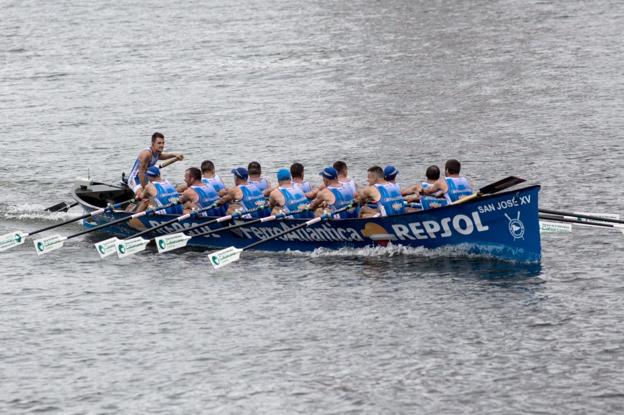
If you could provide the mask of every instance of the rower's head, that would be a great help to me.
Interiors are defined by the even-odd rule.
[[[440,170],[438,166],[434,165],[427,167],[426,174],[426,176],[427,180],[433,182],[439,179],[440,177]]]
[[[146,178],[151,182],[160,180],[161,176],[160,169],[156,166],[152,166],[147,169],[147,170],[145,174]]]
[[[392,165],[388,165],[383,169],[384,175],[384,179],[387,181],[394,183],[399,172],[397,168]]]
[[[201,168],[202,175],[209,177],[210,177],[214,176],[215,170],[215,166],[213,162],[209,160],[206,160],[201,163],[200,169]]]
[[[338,184],[338,174],[337,170],[333,167],[326,167],[319,173],[322,177],[323,181],[326,186]]]
[[[344,178],[348,177],[348,171],[347,164],[343,161],[337,161],[333,163],[333,167],[337,172],[339,177],[344,177]]]
[[[247,182],[249,175],[248,170],[243,167],[237,167],[239,168],[232,169],[231,172],[234,176],[234,181],[235,185],[247,184]]]
[[[455,159],[448,159],[445,165],[445,175],[448,176],[454,176],[459,175],[461,169],[461,165],[459,161]]]
[[[165,139],[163,134],[159,132],[155,132],[152,136],[151,141],[151,147],[153,151],[162,152],[164,151],[165,143]]]
[[[257,176],[261,175],[262,172],[260,163],[256,161],[253,161],[249,163],[247,168],[249,177],[250,176]]]
[[[283,185],[288,185],[292,182],[292,178],[291,174],[289,170],[290,169],[282,168],[278,170],[277,175],[277,179],[280,186]]]
[[[290,166],[290,172],[293,179],[303,179],[304,177],[304,168],[303,164],[299,163],[295,163]]]
[[[189,186],[196,185],[201,182],[202,175],[200,169],[199,169],[195,167],[192,167],[185,170],[184,180],[188,187]]]
[[[382,183],[385,181],[384,178],[384,171],[381,167],[377,166],[373,166],[367,170],[367,178],[369,185],[373,186],[375,184]]]

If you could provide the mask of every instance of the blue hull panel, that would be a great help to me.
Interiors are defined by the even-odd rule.
[[[329,220],[299,230],[259,246],[259,250],[274,251],[296,250],[311,251],[318,248],[337,249],[348,247],[357,248],[388,244],[429,248],[454,247],[467,253],[523,262],[539,262],[541,258],[541,248],[538,213],[538,198],[539,186],[532,186],[523,189],[501,193],[461,204],[412,213],[382,218]],[[218,249],[233,246],[240,248],[249,244],[300,224],[303,220],[280,220],[238,228],[232,231],[225,231],[205,237],[195,237],[188,242],[190,246]],[[170,215],[152,215],[141,217],[123,225],[108,227],[106,233],[124,237],[175,218]],[[181,231],[191,226],[206,222],[212,218],[206,217],[169,225],[145,237],[150,237]],[[83,224],[86,228],[129,215],[123,211],[96,216]],[[190,236],[222,226],[215,224],[192,231]]]

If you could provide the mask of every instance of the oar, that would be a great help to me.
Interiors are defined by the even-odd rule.
[[[624,224],[624,221],[617,218],[620,215],[608,214],[601,215],[597,214],[591,214],[570,212],[560,211],[548,209],[539,209],[539,213],[555,215],[572,219],[584,219],[591,220],[599,222],[604,222],[620,224]]]
[[[239,259],[242,252],[285,235],[327,219],[334,215],[352,208],[356,204],[352,203],[342,208],[315,218],[266,238],[260,240],[243,247],[244,248],[237,248],[233,246],[215,252],[209,255],[210,262],[216,270]]]
[[[269,216],[242,223],[235,225],[213,229],[207,231],[196,235],[190,236],[182,232],[160,236],[155,238],[157,247],[159,253],[169,252],[186,246],[189,240],[195,237],[206,236],[215,233],[236,229],[245,226],[282,219],[292,215],[301,213],[309,209],[303,209],[301,210]]]
[[[53,212],[66,212],[71,208],[76,206],[80,203],[76,202],[73,203],[65,202],[66,201],[59,203],[44,209],[44,211]]]
[[[176,157],[172,157],[174,158],[168,159],[159,164],[158,167],[162,169],[178,161],[178,158]]]
[[[96,216],[102,213],[111,211],[120,207],[125,204],[133,202],[134,198],[130,200],[118,203],[117,204],[98,209],[84,215],[59,223],[42,228],[28,233],[26,232],[16,231],[0,236],[0,252],[22,244],[25,242],[26,237],[34,235],[49,230],[90,217]]]
[[[190,218],[193,218],[203,212],[219,206],[215,203],[209,206],[199,209],[193,211],[139,232],[125,238],[121,239],[114,237],[95,244],[96,249],[102,258],[107,257],[116,251],[119,258],[125,257],[144,250],[149,242],[155,238],[147,239],[142,238],[143,235],[157,230],[176,222],[182,222]]]
[[[174,206],[181,203],[177,200],[167,205],[157,207],[140,212],[88,229],[66,237],[57,234],[51,236],[33,241],[38,255],[42,255],[61,248],[66,240],[72,239],[79,236],[96,231],[149,214]]]
[[[619,230],[624,233],[624,224],[618,223],[620,222],[624,223],[623,221],[618,221],[615,223],[605,223],[603,219],[599,222],[570,218],[558,215],[553,215],[540,213],[539,216],[540,219],[544,219],[550,221],[569,223],[575,224],[581,226],[593,227],[610,228],[614,228]]]
[[[525,179],[520,178],[513,176],[508,177],[493,183],[481,188],[476,192],[471,195],[462,198],[456,201],[451,203],[451,205],[459,204],[467,202],[475,199],[482,196],[496,193],[526,181]]]

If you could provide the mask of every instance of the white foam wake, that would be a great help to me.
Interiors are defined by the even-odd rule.
[[[10,205],[0,205],[0,217],[6,219],[29,220],[59,221],[73,218],[80,215],[80,209],[74,209],[67,212],[46,212],[44,208],[48,207],[39,204],[21,203],[22,204]]]

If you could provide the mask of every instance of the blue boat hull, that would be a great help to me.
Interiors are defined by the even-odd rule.
[[[448,246],[462,252],[522,262],[539,262],[541,258],[541,246],[538,213],[538,195],[540,187],[536,185],[517,190],[504,192],[456,205],[400,215],[380,218],[328,220],[288,234],[259,246],[259,250],[274,251],[296,250],[311,251],[318,248],[337,249],[347,247],[358,248],[389,244],[434,249]],[[218,249],[233,246],[240,248],[300,224],[303,220],[282,220],[245,226],[231,231],[224,231],[207,236],[199,236],[189,240],[189,246]],[[121,237],[129,236],[148,227],[152,227],[174,218],[170,215],[151,215],[106,228],[106,233]],[[145,236],[149,238],[166,234],[183,231],[187,228],[214,219],[209,217],[200,217],[192,220],[169,225]],[[88,228],[126,216],[126,212],[117,211],[93,217],[83,225]],[[222,226],[217,223],[189,232],[191,236]],[[92,210],[93,206],[82,204],[86,211]]]

